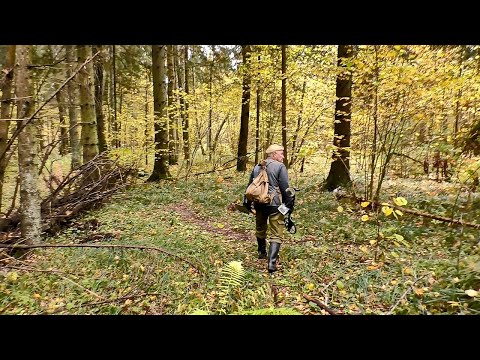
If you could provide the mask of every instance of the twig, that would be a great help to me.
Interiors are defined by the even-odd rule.
[[[105,298],[88,289],[79,284],[72,280],[67,277],[64,276],[57,273],[56,275],[68,281],[84,290],[90,294],[94,296],[99,299],[103,299]]]
[[[414,283],[410,285],[400,297],[398,300],[392,307],[388,312],[387,315],[391,315],[392,314],[394,309],[398,306],[402,299],[407,295],[410,290],[413,290],[413,285],[415,284],[427,275],[429,274],[425,274],[413,282]]]
[[[319,306],[321,308],[326,311],[331,315],[338,315],[339,313],[335,310],[330,308],[318,300],[313,298],[306,294],[303,294],[303,297],[309,301],[313,302]]]
[[[128,245],[105,245],[83,244],[44,244],[30,245],[8,244],[0,244],[0,248],[21,249],[44,248],[72,248],[76,247],[93,248],[120,248],[131,249],[148,250],[152,250],[160,252],[177,258],[187,263],[199,272],[201,272],[195,265],[188,260],[181,257],[166,250],[162,249],[158,247],[140,246]]]

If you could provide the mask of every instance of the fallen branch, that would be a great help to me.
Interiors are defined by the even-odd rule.
[[[438,215],[422,212],[416,209],[410,209],[392,204],[384,202],[376,202],[367,200],[349,195],[351,196],[345,196],[353,199],[357,203],[362,203],[360,202],[368,201],[377,208],[384,206],[388,206],[394,209],[400,210],[402,212],[424,217],[429,218],[440,221],[454,224],[473,228],[480,229],[480,224],[467,222],[461,220],[457,220],[452,218],[449,218]]]
[[[392,152],[391,154],[393,155],[406,157],[407,158],[422,165],[423,167],[423,162],[419,160],[413,158],[407,155],[402,153]]]
[[[335,310],[330,308],[318,300],[313,298],[306,294],[303,294],[303,297],[309,301],[313,302],[319,306],[321,308],[326,311],[331,315],[339,315],[339,313]]]
[[[471,227],[476,229],[480,229],[480,224],[466,222],[461,220],[457,220],[437,215],[422,212],[418,210],[414,209],[410,209],[399,206],[394,205],[392,204],[388,204],[388,206],[406,213],[412,214],[441,221],[468,227]],[[377,205],[382,205],[378,203],[377,203]]]
[[[19,249],[47,248],[73,248],[77,247],[92,248],[120,248],[129,249],[148,250],[152,250],[160,252],[177,258],[187,263],[199,272],[201,272],[194,264],[178,255],[172,253],[166,250],[156,247],[143,246],[127,245],[108,245],[80,244],[43,244],[33,245],[11,244],[0,244],[0,248]]]

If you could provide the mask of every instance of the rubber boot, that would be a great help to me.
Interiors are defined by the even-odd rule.
[[[268,264],[267,268],[269,273],[271,273],[277,270],[277,264],[279,251],[280,247],[280,243],[275,242],[271,242],[269,247],[268,256]]]
[[[258,259],[265,259],[267,258],[266,245],[266,239],[264,239],[257,237],[258,251]]]

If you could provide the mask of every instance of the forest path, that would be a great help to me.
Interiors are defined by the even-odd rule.
[[[252,229],[247,231],[234,228],[230,222],[223,219],[200,215],[192,206],[185,201],[168,205],[169,211],[173,211],[180,216],[181,220],[187,224],[191,224],[211,234],[213,239],[220,242],[226,247],[238,254],[243,254],[242,259],[243,264],[248,267],[267,274],[266,261],[257,259],[257,245],[255,235],[254,220]],[[223,228],[218,227],[218,221],[222,221]],[[228,260],[221,257],[222,263]],[[279,262],[279,271],[281,270],[281,266]]]
[[[176,212],[186,223],[190,223],[195,225],[213,234],[220,235],[233,240],[239,240],[250,241],[254,240],[253,237],[252,232],[246,232],[231,228],[227,225],[222,228],[212,225],[216,222],[212,218],[205,216],[200,215],[194,210],[185,202],[181,202],[169,205],[170,210]]]

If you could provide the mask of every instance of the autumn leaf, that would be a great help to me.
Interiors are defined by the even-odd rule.
[[[414,288],[414,293],[419,296],[422,296],[424,294],[424,290],[421,288]]]
[[[470,290],[465,290],[465,292],[468,296],[473,297],[479,296],[477,295],[480,293],[477,293],[479,292],[472,289],[468,289]]]
[[[393,210],[392,208],[387,206],[383,206],[382,208],[382,212],[387,216],[391,215]]]
[[[398,206],[402,206],[407,204],[408,203],[406,199],[402,197],[398,197],[393,199],[394,203]]]
[[[339,290],[343,289],[344,287],[344,285],[342,281],[341,280],[337,280],[336,285]]]

